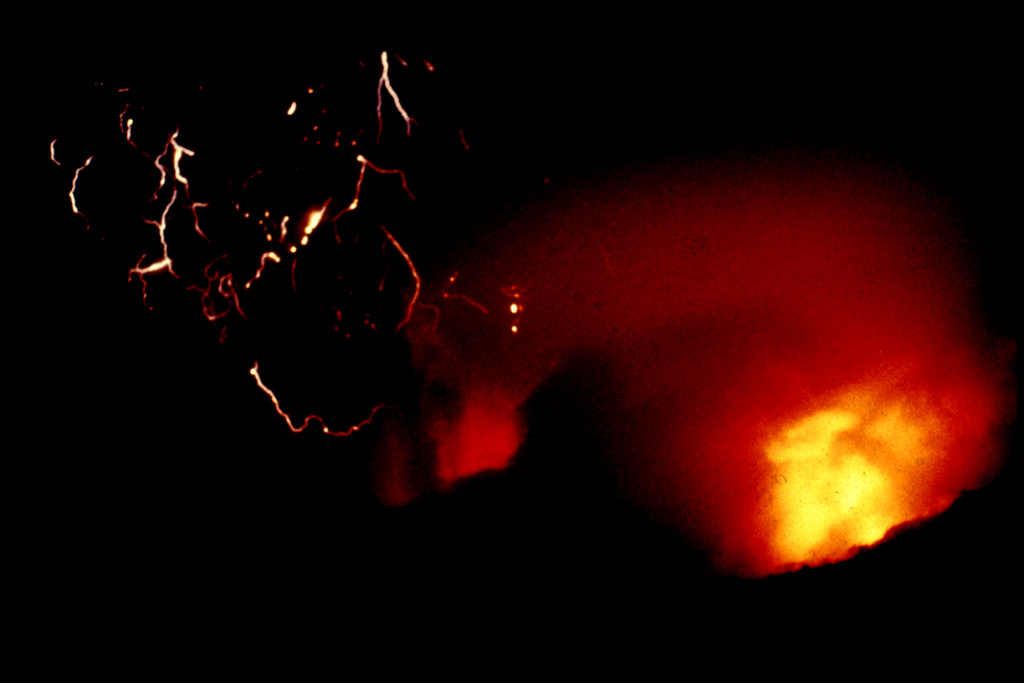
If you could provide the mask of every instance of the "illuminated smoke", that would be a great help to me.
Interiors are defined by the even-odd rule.
[[[976,313],[976,292],[970,278],[970,256],[960,248],[956,228],[944,209],[898,170],[876,164],[776,153],[705,165],[672,162],[577,183],[485,232],[475,252],[459,254],[459,280],[469,295],[493,306],[478,293],[501,291],[517,344],[503,339],[497,328],[482,334],[479,321],[442,315],[435,331],[444,352],[436,371],[478,405],[472,438],[460,440],[499,452],[516,429],[489,421],[505,405],[520,405],[540,385],[578,355],[603,359],[618,391],[596,400],[605,404],[604,424],[623,494],[706,551],[717,571],[752,576],[842,560],[906,524],[945,510],[962,491],[980,486],[993,476],[1005,451],[995,434],[1014,416],[1014,398],[1006,389],[1013,343],[988,341]],[[517,319],[528,310],[529,326]]]

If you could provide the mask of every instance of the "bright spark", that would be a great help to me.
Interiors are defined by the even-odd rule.
[[[303,234],[307,236],[311,235],[321,222],[322,218],[330,199],[328,199],[320,208],[315,210],[310,213],[305,226],[303,229]]]
[[[57,140],[56,137],[50,144],[50,158],[56,165],[61,166],[60,162],[56,160],[54,146]]]

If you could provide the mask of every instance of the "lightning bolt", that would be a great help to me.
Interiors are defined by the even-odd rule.
[[[402,329],[403,326],[408,323],[412,315],[413,309],[419,297],[421,286],[421,279],[410,256],[389,231],[382,225],[381,230],[383,231],[390,242],[399,252],[407,264],[414,279],[415,286],[413,295],[408,303],[405,316],[396,328],[396,332]]]
[[[136,266],[129,271],[129,283],[136,274],[142,284],[143,292],[143,300],[150,309],[146,296],[146,283],[145,276],[154,273],[165,271],[178,278],[173,269],[173,263],[168,252],[168,245],[166,240],[167,218],[168,214],[177,197],[177,188],[175,187],[168,203],[164,208],[159,221],[144,219],[146,223],[153,225],[158,229],[159,237],[163,250],[163,257],[144,267],[140,266],[147,255],[143,254]]]
[[[75,194],[80,173],[90,164],[94,157],[95,156],[89,156],[81,167],[77,168],[74,174],[69,195],[72,211],[86,220],[86,227],[88,230],[88,221],[83,213],[78,209]],[[52,142],[51,144],[51,151],[52,149]]]
[[[300,426],[296,426],[291,416],[282,410],[278,399],[272,390],[264,384],[260,376],[258,368],[258,362],[255,362],[249,373],[255,380],[260,389],[270,397],[276,411],[285,421],[289,429],[295,433],[303,432],[315,421],[320,423],[323,433],[331,436],[340,437],[349,436],[372,422],[377,412],[387,406],[383,403],[374,407],[367,418],[342,430],[332,431],[321,416],[313,415],[307,416]]]
[[[251,279],[244,284],[244,289],[249,289],[253,282],[259,279],[264,269],[267,259],[271,260],[276,263],[280,263],[281,259],[275,252],[265,252],[261,255],[259,268]]]
[[[353,211],[358,207],[361,190],[367,167],[380,174],[396,174],[400,176],[402,183],[402,187],[411,199],[415,201],[415,197],[408,186],[406,177],[404,171],[397,169],[386,169],[378,167],[371,162],[360,153],[355,159],[360,163],[360,171],[355,186],[355,190],[353,198],[347,206],[330,219],[335,225],[335,235],[336,239],[340,244],[341,238],[337,231],[337,221],[346,213]]]
[[[414,121],[403,108],[398,95],[391,84],[389,76],[389,69],[387,53],[382,51],[381,58],[382,70],[377,89],[377,115],[379,127],[377,141],[379,143],[382,132],[383,125],[382,108],[383,104],[382,93],[382,88],[386,88],[392,99],[396,108],[406,123],[407,136],[411,136],[411,125]]]

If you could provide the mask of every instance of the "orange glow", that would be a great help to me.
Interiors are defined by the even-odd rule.
[[[987,336],[976,314],[969,255],[962,252],[954,221],[902,173],[820,158],[756,156],[691,170],[675,161],[648,171],[629,171],[629,192],[615,193],[612,179],[566,189],[541,210],[531,209],[495,225],[475,254],[459,260],[460,281],[469,292],[499,292],[509,317],[500,322],[504,340],[489,334],[498,324],[467,316],[445,316],[422,342],[423,366],[461,397],[473,386],[525,400],[539,388],[579,382],[565,364],[579,356],[583,377],[607,377],[608,387],[587,388],[602,417],[565,429],[601,430],[600,456],[615,464],[615,488],[657,522],[678,531],[716,573],[756,578],[842,560],[948,508],[963,493],[992,481],[1006,455],[1000,430],[1015,417],[1015,393],[1007,388],[1016,345]],[[540,398],[526,409],[537,434],[562,429]],[[481,428],[477,441],[487,443],[489,431]]]
[[[939,512],[952,504],[952,497],[930,495],[936,467],[942,463],[946,429],[932,406],[925,401],[902,397],[883,397],[869,387],[861,387],[848,393],[832,405],[805,416],[785,428],[765,447],[765,456],[774,468],[774,483],[765,512],[770,521],[772,558],[780,565],[799,563],[817,564],[845,559],[860,546],[869,546],[883,539],[889,530],[902,523]]]

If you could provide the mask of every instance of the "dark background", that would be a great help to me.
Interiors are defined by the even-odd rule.
[[[571,620],[637,621],[805,615],[822,624],[911,619],[920,624],[986,624],[1016,593],[1016,461],[990,486],[967,494],[946,515],[846,563],[755,582],[707,577],[692,548],[617,498],[586,457],[602,445],[589,426],[588,403],[598,391],[570,373],[551,382],[525,407],[532,430],[514,468],[398,509],[381,509],[367,483],[372,429],[345,441],[288,432],[248,375],[258,329],[243,330],[223,346],[192,295],[170,294],[148,311],[126,274],[139,255],[119,231],[148,229],[114,199],[140,184],[96,183],[89,232],[66,204],[71,172],[91,152],[90,135],[100,149],[114,149],[120,87],[164,117],[206,121],[189,144],[199,154],[217,142],[244,160],[216,159],[218,172],[238,174],[259,156],[267,101],[288,101],[308,86],[333,83],[332,106],[375,127],[375,68],[381,46],[411,61],[423,56],[436,66],[432,81],[401,71],[403,101],[417,121],[412,152],[402,152],[401,120],[385,122],[387,154],[410,153],[410,179],[422,188],[405,247],[424,263],[444,261],[487,212],[543,190],[543,181],[664,154],[696,155],[771,145],[838,149],[896,160],[953,203],[980,256],[985,310],[994,333],[1016,338],[1016,312],[1008,281],[1017,256],[1004,239],[1014,222],[1011,162],[1019,157],[1011,125],[1009,52],[984,21],[827,22],[813,30],[753,22],[742,30],[696,18],[658,37],[626,28],[570,39],[554,30],[513,39],[409,44],[342,45],[321,35],[311,47],[296,37],[278,46],[264,27],[232,43],[231,59],[199,58],[214,31],[200,32],[191,55],[172,60],[173,32],[163,34],[154,53],[137,40],[108,48],[35,92],[29,172],[38,211],[27,225],[17,299],[26,302],[28,351],[29,404],[17,410],[31,439],[12,449],[19,462],[16,526],[25,529],[41,610],[78,622],[201,621],[203,613],[256,622],[281,613],[310,625],[360,606],[381,617],[468,610],[484,616],[556,614]],[[398,394],[415,390],[415,374],[399,362],[375,380]],[[459,156],[458,128],[466,132],[472,163]],[[47,144],[56,136],[61,169],[47,159]],[[142,63],[119,62],[122,50]],[[403,352],[398,340],[385,353]]]

